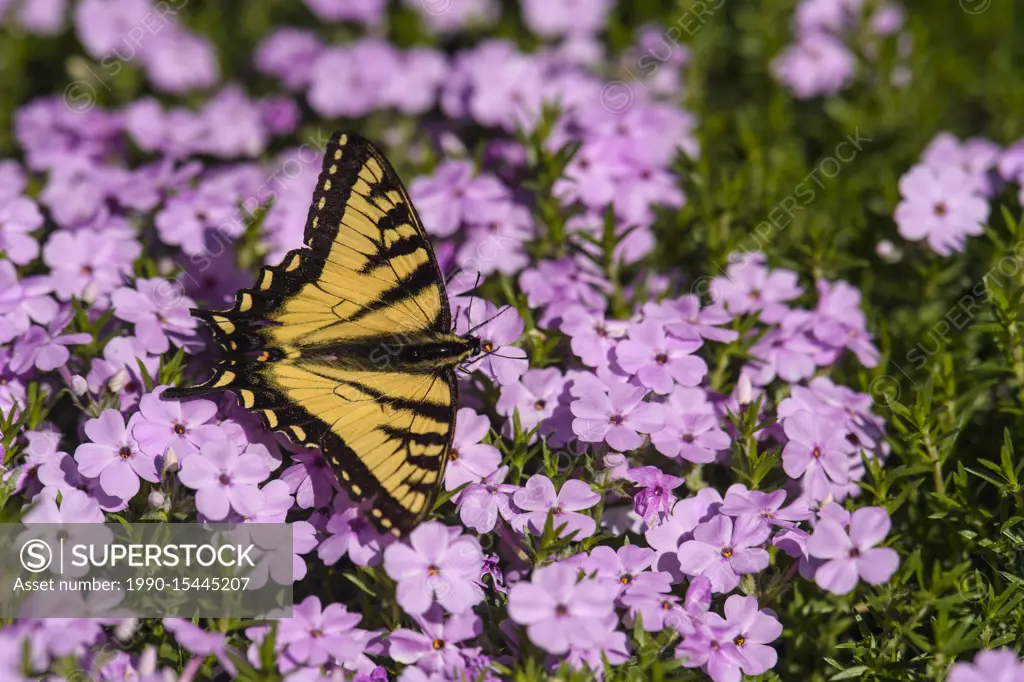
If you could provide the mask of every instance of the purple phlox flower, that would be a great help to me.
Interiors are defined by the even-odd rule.
[[[20,163],[12,159],[0,160],[0,202],[6,201],[17,197],[23,193],[27,186],[27,179],[24,171]]]
[[[541,435],[551,435],[550,430],[543,427],[544,422],[553,416],[565,389],[566,379],[558,368],[528,369],[518,381],[503,387],[495,408],[499,414],[508,418],[503,427],[503,434],[510,439],[514,435],[512,417],[514,412],[518,411],[520,424],[524,432],[528,432],[540,426]],[[529,442],[535,442],[539,434],[535,433]]]
[[[414,618],[422,632],[401,628],[394,631],[388,637],[388,655],[394,660],[407,665],[414,665],[428,672],[440,672],[456,678],[467,669],[466,654],[475,655],[479,650],[464,651],[458,644],[482,635],[483,627],[480,617],[470,612],[452,615],[445,619],[441,607],[435,604],[425,614]]]
[[[499,310],[494,304],[479,298],[473,305],[466,309],[465,314],[458,315],[456,322],[456,333],[465,334],[474,329],[473,333],[480,341],[481,355],[464,366],[467,371],[481,371],[485,376],[503,386],[517,381],[529,367],[526,351],[511,344],[518,342],[524,330],[524,322],[515,309],[505,305]]]
[[[433,602],[438,603],[452,614],[464,613],[484,599],[480,580],[483,555],[478,539],[461,533],[458,528],[450,528],[436,522],[427,522],[417,527],[408,537],[408,544],[399,541],[384,549],[384,570],[397,583],[396,598],[400,606],[412,616],[425,614]]]
[[[132,431],[132,435],[142,451],[152,456],[163,456],[169,447],[173,447],[175,454],[180,458],[196,452],[203,443],[225,438],[221,430],[214,422],[217,411],[216,403],[206,400],[192,400],[184,402],[172,400],[164,400],[160,397],[167,387],[158,385],[153,392],[142,396],[139,405],[139,415],[136,419]]]
[[[41,494],[56,499],[58,495],[66,496],[68,492],[82,492],[97,502],[102,512],[114,512],[123,510],[128,506],[129,500],[114,496],[104,491],[97,478],[89,478],[82,475],[75,459],[67,453],[60,452],[48,458],[36,469],[36,475],[42,487]]]
[[[609,619],[612,623],[610,629],[606,630],[602,640],[588,647],[573,646],[566,657],[556,656],[550,656],[549,660],[553,666],[563,660],[578,671],[602,671],[601,673],[595,673],[595,679],[599,680],[603,678],[603,667],[606,663],[611,666],[619,666],[628,661],[630,656],[630,646],[625,633],[614,629],[615,620],[613,616]]]
[[[354,2],[350,0],[304,0],[305,4],[321,19],[331,22],[349,21],[362,24],[373,25],[381,23],[387,3],[386,0],[362,0]]]
[[[132,436],[132,431],[138,420],[138,415],[133,416],[126,427],[122,414],[115,410],[106,410],[97,418],[86,421],[84,428],[85,433],[91,442],[79,445],[74,455],[83,476],[99,478],[99,482],[104,491],[123,500],[131,499],[140,490],[140,478],[154,483],[159,481],[162,458],[142,451]]]
[[[605,306],[604,294],[611,286],[594,263],[581,256],[556,260],[542,260],[533,268],[527,268],[520,274],[519,283],[521,290],[527,294],[527,301],[531,308],[543,308],[544,312],[537,324],[543,327],[558,326],[564,311],[577,304],[588,310],[602,310]],[[625,331],[626,323],[620,323],[621,331]]]
[[[225,634],[209,631],[199,627],[190,621],[180,618],[164,618],[162,622],[164,629],[170,632],[181,646],[193,654],[202,657],[214,656],[230,675],[236,675],[236,668],[228,652],[229,650],[238,655],[233,649],[227,646]]]
[[[36,258],[39,253],[39,242],[29,234],[43,226],[43,217],[34,201],[28,198],[19,196],[11,197],[0,196],[0,251],[10,261],[19,265],[27,264]]]
[[[620,596],[629,591],[640,590],[667,591],[671,588],[668,575],[649,570],[656,557],[655,550],[634,545],[625,545],[616,550],[606,546],[595,546],[589,554],[584,556],[581,567],[587,574],[596,573],[597,578],[615,585]]]
[[[451,5],[436,5],[429,3],[425,4],[419,0],[404,0],[405,5],[419,14],[420,18],[434,31],[445,33],[456,31],[469,25],[480,26],[490,25],[500,17],[500,5],[494,0],[472,0]],[[437,11],[443,7],[444,11]]]
[[[711,285],[711,294],[713,301],[722,301],[730,313],[736,315],[758,313],[761,320],[767,323],[777,323],[790,311],[786,303],[800,296],[803,292],[795,272],[781,268],[770,270],[764,263],[764,256],[759,253],[748,253],[738,258],[731,256],[726,275],[713,278]]]
[[[976,191],[991,198],[998,188],[998,175],[995,171],[1000,158],[1001,150],[997,144],[982,138],[972,138],[962,142],[949,132],[940,132],[921,153],[921,163],[938,168],[949,167],[958,167],[976,183]]]
[[[410,49],[398,54],[400,69],[395,78],[385,84],[383,95],[384,102],[407,115],[422,114],[433,108],[437,101],[438,93],[449,71],[448,61],[444,53],[433,49],[420,47]]]
[[[478,414],[470,408],[463,407],[457,411],[455,432],[444,476],[445,490],[453,490],[465,484],[479,482],[497,469],[501,463],[501,454],[494,446],[480,442],[490,431],[490,421],[487,416]]]
[[[51,280],[58,299],[67,301],[74,296],[86,302],[101,302],[122,283],[123,279],[131,274],[132,264],[141,252],[141,247],[135,239],[118,230],[98,231],[90,228],[72,232],[61,230],[52,235],[43,248],[43,260],[51,269]]]
[[[288,659],[287,666],[282,661],[282,670],[300,665],[322,666],[332,660],[343,663],[354,662],[361,658],[368,642],[375,633],[354,627],[361,621],[361,614],[350,613],[344,604],[332,603],[324,607],[318,597],[310,596],[294,606],[292,617],[279,621],[275,647]]]
[[[977,193],[977,183],[959,167],[951,166],[938,167],[921,164],[912,168],[900,178],[899,185],[901,199],[894,216],[900,234],[907,240],[914,241],[926,240],[930,248],[940,255],[947,256],[954,252],[963,251],[966,237],[981,235],[989,215],[989,202]]]
[[[482,125],[489,127],[499,127],[509,132],[519,129],[531,132],[539,120],[544,97],[545,83],[544,67],[535,56],[518,52],[511,44],[501,40],[491,40],[472,50],[462,52],[455,66],[472,64],[471,85],[463,99],[466,114]],[[450,95],[454,87],[458,87],[463,84],[457,81],[446,83],[446,94]]]
[[[280,27],[272,31],[258,46],[254,58],[256,69],[262,73],[274,76],[280,80],[287,89],[294,91],[299,91],[305,88],[309,82],[312,65],[323,50],[323,43],[314,32],[291,27]]]
[[[779,404],[777,412],[779,420],[784,420],[798,411],[805,410],[818,414],[847,431],[847,439],[856,447],[863,447],[877,456],[885,455],[890,449],[885,441],[885,422],[880,416],[872,413],[873,400],[870,395],[856,392],[846,387],[835,384],[828,377],[814,377],[806,387],[798,385],[791,386],[791,395]]]
[[[497,207],[507,205],[511,198],[509,190],[492,175],[476,175],[472,163],[465,161],[446,161],[438,166],[432,176],[420,176],[410,184],[410,194],[417,206],[427,230],[439,237],[451,236],[460,227],[468,222],[481,223],[481,216],[492,215]]]
[[[304,509],[321,508],[329,504],[337,486],[336,478],[328,463],[319,449],[293,453],[290,458],[296,463],[282,471],[280,478],[288,483],[290,490],[294,496],[299,507]]]
[[[88,55],[94,59],[99,59],[109,56],[120,48],[123,52],[130,44],[126,39],[131,29],[142,24],[147,18],[146,14],[152,11],[152,7],[148,0],[83,0],[74,7],[74,19],[76,34]]]
[[[769,644],[782,634],[782,626],[770,609],[759,610],[756,598],[751,596],[731,595],[724,604],[725,618],[715,613],[707,614],[703,626],[717,644],[719,648],[711,647],[718,655],[712,654],[709,658],[707,671],[716,682],[724,682],[728,680],[739,680],[739,670],[750,676],[761,675],[774,667],[778,659],[777,653]],[[726,672],[723,668],[728,667],[730,663],[740,668],[734,672]]]
[[[520,486],[503,483],[509,471],[508,466],[501,466],[478,483],[471,483],[458,495],[457,510],[464,525],[481,533],[487,533],[493,530],[497,523],[499,516],[509,522],[517,515],[512,509],[511,501],[513,494],[520,490]]]
[[[835,594],[843,595],[853,590],[859,578],[870,584],[875,585],[886,582],[898,568],[899,556],[894,549],[875,547],[885,538],[891,527],[891,522],[885,510],[879,507],[865,507],[851,513],[848,531],[833,519],[825,518],[819,520],[807,544],[807,551],[813,557],[827,561],[815,572],[815,583]]]
[[[67,346],[84,344],[92,342],[92,335],[85,333],[62,334],[63,330],[67,327],[71,320],[71,312],[67,311],[54,317],[46,327],[33,326],[15,342],[10,362],[11,372],[22,373],[33,367],[41,371],[51,371],[65,365],[71,358]]]
[[[201,118],[205,125],[205,132],[199,152],[223,158],[242,157],[256,157],[267,147],[269,132],[264,123],[261,106],[250,100],[243,90],[237,86],[228,86],[206,101],[200,113]]]
[[[741,575],[763,571],[769,564],[769,554],[761,546],[769,537],[769,529],[755,517],[742,516],[734,520],[727,516],[719,514],[710,520],[699,525],[693,530],[693,539],[683,543],[678,551],[681,570],[689,576],[703,575],[711,581],[714,593],[728,593],[739,585]]]
[[[508,598],[508,614],[515,623],[526,626],[530,641],[551,654],[565,654],[571,647],[587,649],[599,645],[615,627],[614,600],[618,590],[617,586],[591,578],[578,579],[578,568],[562,563],[556,563],[536,569],[528,582],[522,581],[511,587]]]
[[[841,40],[824,32],[815,32],[801,37],[796,43],[790,45],[771,62],[771,69],[775,78],[782,82],[797,98],[806,99],[836,94],[850,83],[857,69],[857,58]]]
[[[818,34],[822,32],[841,35],[847,31],[855,27],[860,17],[863,0],[804,0],[798,4],[794,18],[797,34],[801,36]]]
[[[629,326],[625,321],[606,320],[603,313],[589,310],[577,304],[564,310],[561,328],[564,333],[569,336],[572,350],[585,364],[591,367],[600,367],[608,364],[610,352],[625,334]]]
[[[684,542],[692,538],[692,531],[701,523],[709,520],[717,514],[723,498],[714,488],[706,487],[701,489],[693,496],[681,499],[674,505],[670,514],[660,525],[645,530],[645,535],[648,545],[659,554],[654,567],[660,571],[668,571],[677,581],[681,579],[677,557],[679,548]]]
[[[635,482],[641,489],[634,497],[634,509],[637,514],[643,517],[648,526],[656,526],[666,516],[670,513],[677,499],[671,491],[681,485],[685,479],[666,474],[655,466],[646,466],[628,469],[627,478]]]
[[[212,86],[217,81],[219,74],[219,66],[215,49],[212,43],[204,37],[190,33],[172,24],[168,29],[159,32],[150,36],[146,43],[146,48],[140,55],[140,60],[152,85],[161,92],[179,94]]]
[[[836,430],[834,422],[808,411],[799,411],[784,420],[783,428],[789,441],[783,449],[782,457],[784,472],[793,479],[802,479],[804,491],[812,500],[822,500],[827,497],[834,486],[846,486],[849,482],[849,461],[853,448],[847,439],[845,430]]]
[[[692,355],[703,343],[698,337],[685,340],[668,337],[662,324],[651,319],[630,326],[628,338],[619,342],[614,349],[617,364],[628,372],[635,374],[643,385],[662,395],[670,393],[675,383],[690,387],[699,385],[709,370],[703,359]]]
[[[607,386],[607,391],[594,391],[571,403],[570,408],[576,418],[573,422],[573,430],[582,442],[607,442],[614,450],[629,451],[639,447],[643,441],[639,433],[654,433],[664,428],[665,422],[663,406],[659,404],[642,402],[649,389],[629,384]]]
[[[258,513],[265,504],[264,494],[257,486],[270,475],[270,470],[265,461],[257,454],[240,452],[238,447],[232,440],[224,439],[202,443],[198,452],[182,457],[178,478],[183,485],[196,490],[195,499],[196,509],[209,520],[215,522],[224,519],[231,510],[244,517]]]
[[[293,555],[292,578],[295,582],[303,580],[307,574],[306,562],[301,555],[307,554],[313,550],[318,548],[319,540],[317,528],[307,521],[296,521],[291,524],[293,539]]]
[[[264,504],[257,512],[243,516],[232,514],[227,518],[231,521],[237,521],[256,524],[280,524],[285,523],[287,514],[294,507],[294,499],[289,490],[287,483],[277,478],[264,484],[261,490],[264,496]]]
[[[498,272],[508,275],[514,274],[529,264],[530,260],[523,248],[524,244],[532,239],[535,231],[531,215],[524,206],[502,200],[489,208],[490,217],[480,213],[466,218],[481,221],[467,230],[466,239],[459,248],[455,258],[465,268],[471,268],[484,276]]]
[[[720,451],[727,450],[731,444],[731,438],[720,428],[718,418],[711,414],[681,413],[666,405],[666,423],[664,428],[651,434],[651,442],[659,452],[668,457],[678,457],[693,463],[708,463],[714,461]]]
[[[765,386],[778,377],[789,383],[794,383],[811,377],[816,369],[815,356],[822,348],[813,342],[802,330],[792,330],[784,319],[781,328],[771,330],[752,345],[748,352],[755,360],[743,369],[754,386]]]
[[[321,53],[313,64],[306,99],[317,113],[325,117],[358,117],[392,104],[386,99],[387,93],[381,84],[390,82],[386,75],[398,73],[401,67],[400,54],[392,45],[378,38],[368,37],[345,45],[328,47]]]
[[[584,142],[567,166],[562,177],[553,184],[552,192],[565,206],[579,202],[592,211],[601,212],[614,201],[621,200],[621,184],[633,170],[630,166],[627,148],[628,141],[616,138],[596,138]]]
[[[32,276],[19,278],[13,264],[9,261],[0,261],[0,343],[6,343],[29,331],[33,322],[46,326],[55,319],[59,312],[59,304],[49,295],[53,288],[47,276]]]
[[[861,295],[858,289],[842,281],[832,283],[820,278],[816,283],[819,295],[819,302],[811,323],[811,332],[816,340],[833,347],[850,349],[866,367],[875,367],[879,359],[879,353],[866,329],[866,319],[860,307]]]
[[[150,376],[156,376],[159,368],[159,357],[148,354],[139,340],[132,336],[112,338],[104,347],[102,359],[98,358],[94,359],[89,372],[86,377],[90,393],[99,394],[108,389],[114,393],[122,393],[122,410],[134,404],[145,388],[138,364],[140,359]]]
[[[104,523],[104,515],[96,500],[80,490],[70,490],[62,495],[59,505],[55,498],[42,495],[36,497],[33,506],[24,513],[23,522],[27,524],[67,524]]]
[[[550,512],[553,516],[553,528],[557,530],[564,523],[565,527],[561,532],[560,537],[574,536],[577,541],[593,535],[596,530],[596,523],[593,517],[578,512],[595,506],[600,500],[600,495],[592,490],[589,484],[581,480],[571,479],[564,482],[556,495],[554,484],[548,477],[536,473],[528,479],[524,487],[513,494],[514,504],[524,512],[514,518],[512,525],[520,532],[529,532],[536,535],[541,535]]]
[[[613,4],[610,0],[575,0],[555,6],[550,5],[541,0],[525,0],[522,4],[523,19],[528,28],[540,36],[549,38],[581,33],[588,34],[597,34],[604,26],[607,15]]]
[[[326,525],[326,532],[330,534],[318,547],[318,556],[325,565],[333,565],[343,556],[347,555],[354,564],[360,566],[373,566],[380,563],[384,546],[388,543],[387,536],[382,536],[368,519],[368,503],[356,504],[351,501],[343,494],[339,494],[335,497],[333,511]]]
[[[693,294],[688,294],[675,299],[669,299],[659,303],[649,302],[644,304],[643,309],[644,319],[657,321],[663,324],[668,332],[677,338],[684,339],[701,338],[717,342],[730,343],[738,338],[738,331],[720,328],[733,319],[721,301],[702,308],[699,297]]]
[[[209,232],[216,227],[229,225],[237,212],[237,208],[230,199],[207,192],[188,190],[171,197],[157,213],[154,220],[160,240],[168,245],[179,246],[186,255],[194,257],[206,254],[208,250],[207,239]],[[228,233],[221,227],[220,239]]]
[[[1024,663],[1018,660],[1016,653],[1012,650],[1007,648],[980,651],[971,663],[957,662],[951,667],[947,682],[1021,682],[1024,678]]]
[[[786,491],[778,490],[771,493],[747,489],[741,485],[734,485],[727,491],[723,504],[719,509],[720,513],[734,518],[746,515],[754,516],[767,526],[776,526],[784,528],[793,528],[798,522],[812,520],[814,515],[804,500],[799,499],[784,509],[781,508],[786,499]]]
[[[490,576],[492,581],[491,586],[495,591],[508,595],[508,589],[504,584],[504,575],[500,565],[500,558],[496,555],[489,555],[484,558],[481,577]]]

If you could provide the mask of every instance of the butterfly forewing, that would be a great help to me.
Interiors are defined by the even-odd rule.
[[[400,535],[411,528],[430,510],[451,446],[456,402],[455,357],[431,367],[404,368],[390,350],[398,338],[426,338],[448,332],[451,322],[443,280],[429,242],[406,191],[391,166],[370,142],[352,133],[338,132],[330,139],[308,216],[303,248],[288,253],[279,265],[263,267],[254,287],[238,292],[233,310],[221,312],[195,311],[212,329],[225,354],[209,382],[189,389],[168,389],[166,397],[187,397],[225,388],[236,392],[241,405],[261,415],[267,427],[284,433],[295,443],[320,448],[353,498],[372,498],[371,515],[378,526]],[[362,355],[378,342],[382,351],[371,361]],[[358,357],[346,357],[346,349],[359,349]]]

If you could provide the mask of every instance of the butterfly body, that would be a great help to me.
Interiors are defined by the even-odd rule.
[[[194,397],[222,390],[233,390],[241,406],[259,415],[267,428],[283,433],[296,444],[320,449],[351,498],[369,500],[368,514],[379,528],[402,536],[429,512],[441,481],[453,438],[457,395],[456,368],[481,352],[481,342],[475,336],[454,334],[444,281],[422,225],[395,170],[371,143],[355,134],[339,131],[329,141],[306,223],[304,247],[287,253],[279,265],[262,267],[254,287],[237,292],[231,311],[193,311],[211,330],[223,353],[209,381],[193,387],[167,389],[162,396],[172,399]]]

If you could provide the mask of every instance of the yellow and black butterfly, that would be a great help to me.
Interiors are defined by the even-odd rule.
[[[354,133],[338,131],[330,139],[308,215],[302,248],[289,252],[279,265],[263,267],[253,288],[238,291],[231,311],[191,311],[208,325],[224,352],[212,378],[201,386],[167,389],[162,396],[171,399],[190,398],[221,390],[234,391],[240,405],[260,415],[267,428],[281,432],[296,444],[319,448],[353,498],[370,500],[370,514],[377,527],[401,536],[415,526],[431,508],[451,449],[457,398],[456,367],[482,352],[479,338],[454,334],[443,278],[424,229],[397,174],[375,145]]]

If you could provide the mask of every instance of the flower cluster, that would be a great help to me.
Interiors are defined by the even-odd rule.
[[[866,35],[868,39],[857,47],[868,59],[877,60],[881,51],[879,43],[886,37],[897,35],[898,55],[905,58],[911,49],[911,35],[901,31],[905,21],[905,11],[901,5],[894,3],[870,3],[863,0],[800,0],[793,21],[796,41],[784,49],[771,64],[774,76],[798,98],[805,99],[833,95],[848,87],[857,75],[859,67],[857,52],[849,43],[856,38]],[[910,76],[906,66],[895,66],[888,77],[893,84],[905,85]]]

